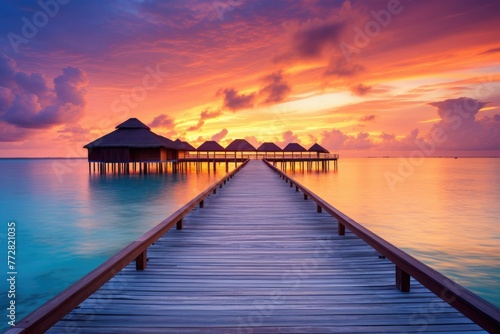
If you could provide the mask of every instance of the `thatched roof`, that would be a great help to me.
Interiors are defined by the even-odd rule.
[[[243,139],[236,139],[228,145],[225,149],[227,151],[233,151],[237,152],[246,151],[256,151],[255,147],[248,142],[247,140]]]
[[[324,148],[320,145],[316,143],[310,147],[308,151],[310,152],[327,153],[331,153],[326,149]]]
[[[224,151],[224,148],[219,144],[215,141],[206,141],[197,148],[197,151],[205,151],[209,152]]]
[[[126,148],[158,148],[163,147],[169,149],[177,149],[176,145],[169,139],[154,133],[149,130],[151,129],[136,118],[130,118],[130,119],[118,125],[115,131],[101,137],[84,146],[84,148],[90,149],[95,148],[128,147]]]
[[[150,127],[149,127],[136,118],[131,118],[126,121],[116,126],[115,129],[145,129],[150,130]]]
[[[184,151],[196,151],[196,148],[191,145],[187,142],[186,141],[182,141],[179,139],[178,139],[174,141],[174,142],[177,146],[179,150]]]
[[[274,143],[270,142],[265,142],[257,148],[257,151],[262,152],[282,152],[283,150],[278,146]]]
[[[297,143],[290,143],[282,150],[285,152],[307,152],[307,150],[299,144]]]

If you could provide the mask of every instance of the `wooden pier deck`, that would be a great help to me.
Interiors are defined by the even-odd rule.
[[[343,236],[337,235],[337,222],[330,214],[316,212],[316,203],[305,199],[261,161],[251,161],[224,187],[204,201],[204,208],[197,208],[183,218],[183,230],[170,230],[147,250],[149,261],[146,270],[137,271],[134,263],[130,264],[48,331],[52,333],[76,332],[81,333],[370,333],[446,332],[455,333],[482,332],[482,329],[413,279],[411,292],[401,292],[394,287],[395,265],[388,260],[380,257],[376,251],[349,231]]]

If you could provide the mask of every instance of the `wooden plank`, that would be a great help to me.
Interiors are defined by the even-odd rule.
[[[412,290],[405,294],[394,288],[394,264],[387,259],[379,258],[379,253],[347,229],[344,236],[336,235],[337,221],[327,213],[317,213],[317,203],[305,200],[260,162],[252,161],[223,189],[205,199],[204,209],[196,208],[183,218],[183,230],[171,229],[148,249],[148,269],[137,272],[133,264],[129,265],[52,328],[48,333],[58,333],[69,329],[82,333],[155,333],[160,332],[193,333],[197,332],[218,333],[340,332],[344,333],[459,332],[484,332],[478,326],[451,307],[418,282],[412,279]]]

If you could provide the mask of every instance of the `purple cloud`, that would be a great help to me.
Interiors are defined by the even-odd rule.
[[[64,68],[62,74],[54,79],[54,88],[50,88],[43,74],[37,73],[28,74],[17,70],[13,61],[3,54],[0,58],[0,71],[6,75],[2,79],[0,87],[0,120],[15,126],[23,128],[49,128],[56,125],[74,122],[82,116],[86,103],[85,99],[88,80],[85,72],[81,69],[70,67]]]
[[[284,101],[288,95],[290,93],[291,89],[287,82],[284,81],[283,74],[281,71],[271,74],[264,78],[265,86],[259,91],[259,95],[264,96],[264,100],[263,103],[266,104],[278,103]]]
[[[236,111],[242,109],[253,108],[255,101],[255,93],[247,94],[239,94],[235,89],[231,88],[229,89],[225,89],[221,92],[223,96],[223,102],[224,108],[228,109],[232,111]]]
[[[161,127],[172,129],[175,127],[175,119],[166,114],[162,114],[154,118],[153,121],[148,124],[148,126],[152,128]]]

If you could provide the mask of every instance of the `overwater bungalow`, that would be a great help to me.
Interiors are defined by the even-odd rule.
[[[191,153],[196,153],[196,148],[192,146],[192,145],[185,141],[180,141],[182,140],[178,139],[174,141],[179,151],[178,152],[178,159],[184,159],[189,158]]]
[[[154,133],[149,127],[136,118],[131,118],[126,121],[116,126],[115,131],[101,137],[84,146],[88,151],[89,168],[94,164],[94,170],[97,163],[101,172],[109,166],[113,169],[128,171],[131,163],[136,168],[136,163],[144,163],[143,167],[147,170],[147,164],[152,163],[159,163],[171,161],[178,159],[178,147],[172,140]]]
[[[244,152],[251,153],[255,153],[256,151],[255,147],[248,142],[247,140],[243,139],[236,139],[228,145],[225,149],[226,152],[234,152],[234,156],[235,160],[237,157],[237,153],[240,152],[241,154],[241,159],[245,158],[244,157],[243,154]],[[250,158],[250,154],[246,157]]]
[[[224,152],[225,154],[225,149],[220,144],[215,141],[205,141],[204,143],[199,146],[196,150],[197,150],[198,154],[197,158],[200,159],[200,152],[206,152],[206,159],[210,161],[210,152],[213,152],[213,159],[217,158],[216,157],[216,153],[219,152]]]
[[[131,118],[115,127],[114,131],[91,142],[84,146],[88,151],[89,171],[104,173],[109,172],[128,173],[132,170],[146,173],[150,171],[155,171],[161,173],[168,170],[170,165],[173,171],[179,167],[183,168],[188,163],[212,162],[215,170],[215,163],[226,163],[226,170],[229,162],[239,163],[247,159],[260,158],[292,163],[314,159],[321,160],[327,163],[331,160],[336,164],[337,155],[330,156],[328,150],[317,144],[310,147],[309,152],[316,152],[318,157],[314,158],[309,155],[304,156],[303,153],[308,151],[297,143],[290,143],[283,149],[271,142],[264,143],[257,149],[245,139],[236,139],[225,148],[215,141],[206,141],[197,148],[184,141],[178,139],[174,141],[155,133],[146,125],[136,118]],[[319,154],[324,154],[323,158]]]
[[[326,156],[326,155],[330,153],[329,151],[320,145],[316,143],[315,142],[308,150],[308,152],[316,152],[316,157],[319,158],[321,157],[321,154],[323,154],[325,158]]]
[[[276,153],[282,153],[283,155],[283,148],[282,150],[279,146],[272,142],[264,142],[264,143],[260,145],[257,149],[258,152],[264,152],[264,158],[268,158],[268,153],[273,153],[273,158],[276,158]]]
[[[290,143],[282,150],[286,153],[291,153],[291,158],[296,158],[295,152],[296,153],[300,153],[300,158],[304,157],[303,156],[303,153],[308,151],[304,147],[297,143]]]

